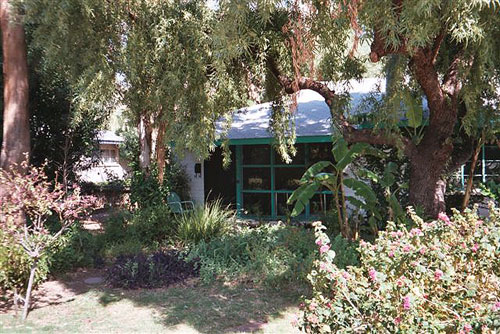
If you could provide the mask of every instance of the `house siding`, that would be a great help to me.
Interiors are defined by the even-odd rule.
[[[189,180],[189,191],[191,198],[196,204],[201,205],[204,203],[204,180],[203,175],[199,176],[195,176],[194,167],[196,163],[201,163],[201,169],[203,174],[203,161],[198,160],[191,152],[186,152],[182,160],[181,159],[181,164],[184,168],[187,176]]]

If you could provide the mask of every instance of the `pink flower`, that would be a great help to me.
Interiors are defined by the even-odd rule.
[[[314,324],[316,324],[320,321],[319,320],[317,316],[313,314],[314,315],[309,315],[307,318],[308,321]]]
[[[438,219],[442,220],[446,225],[450,226],[451,224],[451,222],[448,216],[443,212],[442,212],[438,214]]]
[[[313,302],[313,304],[312,302],[309,306],[309,310],[311,311],[314,311],[315,310],[317,305],[315,305],[317,304]]]
[[[413,248],[409,245],[405,245],[403,248],[403,251],[406,252],[410,252],[412,249]]]
[[[388,256],[392,258],[393,256],[394,258],[394,252],[392,251],[391,250],[388,254]]]
[[[411,235],[414,236],[419,236],[423,233],[422,232],[421,230],[417,228],[413,228],[410,232]]]
[[[328,245],[324,245],[322,246],[321,246],[319,251],[320,251],[321,254],[327,252],[330,248],[330,246]]]
[[[374,282],[376,281],[376,274],[377,274],[376,270],[374,270],[373,268],[369,270],[369,275],[371,280]]]
[[[434,277],[436,280],[440,280],[442,278],[443,274],[443,272],[441,270],[437,269],[436,269],[434,273]]]
[[[500,302],[496,302],[492,307],[493,311],[496,311],[500,309]]]
[[[351,279],[350,278],[350,274],[348,272],[344,271],[342,273],[342,277],[347,280]]]
[[[423,255],[425,254],[426,250],[425,246],[424,248],[423,246],[419,251],[420,254]]]
[[[410,297],[409,296],[405,296],[404,298],[403,296],[403,309],[405,310],[409,310],[411,307],[410,301]]]
[[[396,317],[394,320],[394,324],[398,326],[401,322],[401,318],[400,317]]]
[[[478,248],[479,250],[479,246],[476,242],[471,249],[473,253],[474,251],[474,253],[477,252]]]
[[[397,235],[398,237],[402,237],[404,235],[402,231],[397,231]]]
[[[319,239],[317,241],[316,239],[316,243],[318,246],[322,246],[322,241],[323,240]]]
[[[464,326],[465,333],[469,333],[472,329],[472,326],[468,323],[467,322]]]
[[[324,262],[321,262],[320,264],[320,268],[321,270],[325,270],[326,268],[326,266]]]

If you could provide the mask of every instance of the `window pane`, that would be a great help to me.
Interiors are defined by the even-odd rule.
[[[243,190],[270,190],[271,188],[270,172],[270,168],[243,168]]]
[[[332,143],[318,143],[314,144],[310,144],[309,147],[309,159],[310,163],[314,163],[320,161],[333,161],[333,156],[331,151],[332,147]]]
[[[271,216],[271,194],[254,194],[256,193],[247,194],[243,193],[243,208],[244,214],[248,215],[261,216]]]
[[[243,164],[245,165],[268,164],[270,164],[270,145],[243,145]]]
[[[288,168],[275,168],[275,190],[295,190],[300,184],[300,180],[306,170],[303,168],[294,168],[292,167]]]
[[[329,194],[316,194],[311,198],[310,203],[310,213],[313,214],[320,214],[324,213],[332,208],[332,205],[333,195]]]
[[[305,163],[305,145],[303,144],[296,144],[295,146],[297,150],[296,154],[293,158],[292,156],[292,162],[289,164],[295,164],[299,165]],[[274,150],[273,151],[275,164],[286,164],[286,163],[282,158],[280,154]]]
[[[485,153],[485,160],[500,160],[500,148],[496,146],[486,146],[484,147]]]
[[[488,175],[492,175],[499,174],[500,172],[500,162],[486,161],[485,164],[486,174]]]
[[[278,193],[277,196],[277,214],[283,216],[287,216],[292,213],[291,212],[293,208],[293,205],[287,205],[287,201],[291,194],[287,193]],[[305,212],[301,213],[304,214]]]
[[[476,166],[475,165],[474,175],[481,175],[482,171],[482,165],[481,167],[482,161],[480,160],[478,160]],[[471,165],[471,163],[469,162],[464,165],[464,174],[466,177],[469,176]]]

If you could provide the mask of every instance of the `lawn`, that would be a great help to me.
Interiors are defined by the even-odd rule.
[[[14,315],[12,311],[0,313],[0,333],[54,332],[61,333],[77,332],[122,333],[135,332],[154,333],[158,332],[167,333],[293,333],[299,331],[290,324],[297,310],[301,292],[296,289],[289,288],[278,291],[242,285],[231,285],[219,283],[204,285],[195,280],[185,284],[163,289],[145,290],[131,290],[111,289],[103,285],[98,286],[85,284],[82,280],[90,274],[69,275],[62,279],[43,284],[42,290],[48,291],[52,298],[44,301],[40,299],[38,306],[29,314],[27,322],[23,324]]]

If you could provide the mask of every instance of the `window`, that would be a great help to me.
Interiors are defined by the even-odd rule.
[[[117,157],[117,151],[112,149],[101,149],[101,158],[104,163],[116,163],[118,162]]]
[[[292,159],[291,164],[286,164],[278,153],[269,145],[244,145],[236,147],[237,171],[239,182],[237,186],[237,193],[238,203],[244,214],[259,217],[266,217],[287,216],[294,207],[287,205],[287,200],[293,192],[300,184],[300,180],[306,170],[312,163],[322,160],[332,160],[331,143],[315,143],[313,144],[296,144],[297,153]],[[327,191],[319,191],[306,209],[305,215],[322,213],[331,206],[331,193]]]

